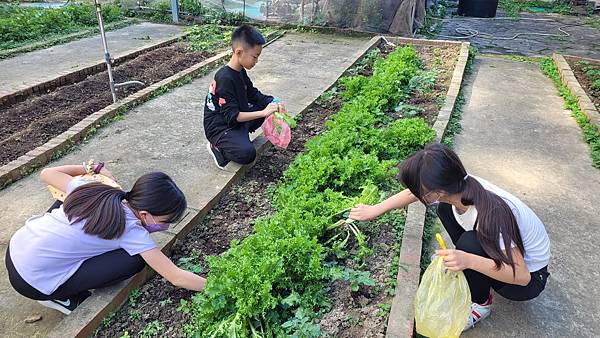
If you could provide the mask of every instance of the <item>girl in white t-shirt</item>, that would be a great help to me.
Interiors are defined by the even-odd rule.
[[[376,205],[358,205],[350,212],[350,218],[357,220],[371,220],[390,210],[404,207],[418,200],[428,206],[437,205],[437,213],[455,246],[455,250],[437,250],[435,254],[443,256],[445,266],[452,271],[463,271],[470,287],[472,303],[470,318],[466,324],[465,331],[490,314],[492,299],[491,288],[507,299],[521,301],[533,299],[544,290],[548,275],[547,268],[550,256],[550,242],[543,223],[529,207],[516,197],[481,178],[468,174],[457,155],[445,145],[434,143],[415,153],[402,164],[399,178],[407,189]]]
[[[184,194],[166,174],[159,172],[148,173],[140,177],[129,193],[98,182],[87,181],[80,176],[89,170],[113,178],[102,163],[92,169],[81,165],[69,165],[45,169],[41,173],[41,180],[67,193],[64,204],[57,203],[44,215],[31,217],[11,238],[5,259],[10,281],[15,290],[26,297],[37,300],[42,304],[68,314],[91,294],[89,290],[103,287],[128,279],[144,268],[145,263],[176,286],[198,291],[204,288],[205,279],[193,273],[180,269],[158,248],[148,233],[168,229],[170,223],[178,221],[184,214],[187,206]]]

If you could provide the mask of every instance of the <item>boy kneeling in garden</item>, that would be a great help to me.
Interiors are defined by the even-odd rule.
[[[281,104],[273,103],[274,97],[263,94],[254,87],[245,70],[251,69],[255,66],[262,51],[265,40],[262,34],[255,28],[244,24],[232,32],[232,44],[233,54],[228,64],[218,70],[211,84],[205,100],[204,117],[204,125],[205,135],[208,140],[207,147],[217,166],[222,169],[231,161],[241,164],[249,164],[255,160],[256,154],[254,146],[250,140],[249,135],[261,126],[265,118],[277,111]]]

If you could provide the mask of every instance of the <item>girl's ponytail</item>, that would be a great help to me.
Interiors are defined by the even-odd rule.
[[[123,191],[98,182],[92,182],[83,185],[77,188],[66,197],[63,207],[64,211],[70,222],[75,222],[81,220],[86,220],[83,229],[85,233],[96,235],[101,238],[110,240],[121,236],[124,232],[126,219],[122,204],[127,194]]]
[[[418,198],[424,203],[423,196],[429,192],[436,191],[451,195],[461,193],[461,203],[466,206],[474,205],[478,213],[475,226],[478,238],[483,249],[495,263],[496,268],[500,268],[502,263],[510,265],[516,274],[515,261],[511,249],[513,245],[525,256],[525,250],[516,219],[507,202],[497,195],[485,189],[477,179],[468,175],[457,154],[445,145],[438,143],[433,143],[413,155],[402,164],[399,177],[403,184]],[[500,246],[500,239],[504,243],[505,251]]]

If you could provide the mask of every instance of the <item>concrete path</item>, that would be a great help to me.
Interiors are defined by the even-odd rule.
[[[152,100],[128,113],[123,121],[114,123],[103,129],[89,142],[50,166],[81,162],[90,158],[106,161],[108,167],[118,177],[125,188],[130,188],[135,179],[144,172],[158,170],[166,172],[175,180],[185,193],[190,207],[198,207],[219,191],[223,185],[234,173],[217,169],[205,149],[205,139],[202,126],[203,100],[213,74]],[[368,39],[303,34],[299,35],[287,35],[266,48],[256,68],[249,73],[258,88],[283,100],[291,112],[298,112],[320,95],[323,90],[347,67],[353,62],[352,57],[357,50],[366,45]],[[0,268],[0,337],[43,337],[63,316],[56,311],[47,310],[33,301],[24,298],[14,292],[8,283],[5,268]],[[3,255],[10,237],[31,215],[43,212],[52,201],[46,187],[38,180],[38,172],[0,191],[0,217],[3,225],[0,229],[0,250]],[[38,323],[26,324],[22,321],[28,316],[35,313],[42,314],[45,318]]]
[[[32,85],[44,80],[55,79],[61,72],[72,71],[96,64],[104,59],[104,53],[99,33],[95,36],[20,55],[0,61],[0,94],[4,92],[13,92],[23,85]],[[179,26],[145,22],[106,33],[109,50],[113,58],[117,56],[140,50],[154,44],[159,40],[171,37],[183,31],[185,27]]]
[[[528,302],[510,302],[497,295],[490,317],[462,336],[467,337],[600,337],[600,281],[598,239],[600,225],[598,197],[600,193],[600,170],[593,168],[587,144],[582,139],[582,133],[575,121],[563,107],[563,103],[550,79],[541,73],[536,64],[518,62],[497,58],[479,57],[466,92],[467,102],[464,108],[462,120],[463,130],[456,138],[456,148],[468,171],[487,179],[519,197],[533,209],[545,223],[551,242],[552,259],[548,268],[551,274],[545,291],[536,299]]]
[[[496,19],[457,17],[447,17],[444,22],[439,37],[443,39],[457,39],[451,36],[462,36],[455,31],[460,28],[479,32],[477,36],[467,39],[461,38],[460,41],[469,41],[482,53],[505,54],[518,54],[531,56],[550,55],[554,52],[592,58],[600,59],[600,30],[587,24],[586,18],[582,18],[552,14],[537,14],[521,13],[519,20],[503,17],[503,13],[499,12]],[[554,35],[556,36],[532,35],[520,35],[513,39],[510,39],[519,33],[537,33]],[[558,29],[560,28],[569,35],[567,36]],[[496,38],[490,39],[488,34],[492,35]]]

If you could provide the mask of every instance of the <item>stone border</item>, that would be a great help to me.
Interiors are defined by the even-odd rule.
[[[96,329],[101,323],[103,318],[111,312],[118,310],[126,301],[130,292],[148,280],[155,273],[147,266],[144,270],[128,280],[107,288],[97,290],[71,314],[58,323],[52,331],[48,334],[47,338],[60,338],[69,337],[86,338],[92,335]],[[226,170],[234,173],[221,190],[206,202],[196,208],[189,208],[184,218],[169,231],[162,233],[153,233],[152,237],[165,254],[169,254],[174,244],[180,239],[184,238],[193,228],[218,202],[222,196],[226,194],[234,183],[244,175],[254,164],[243,166],[233,163],[227,165]],[[348,69],[352,67],[370,50],[379,45],[383,41],[379,35],[371,39],[365,47],[355,53],[352,57],[353,63],[338,74],[325,91],[329,90],[335,85],[339,78],[345,74]],[[257,151],[257,159],[270,145],[265,137],[256,133],[253,142]],[[304,113],[315,106],[316,99],[304,108],[298,114]]]
[[[51,79],[47,78],[34,84],[26,84],[21,86],[16,90],[12,91],[0,92],[0,107],[24,101],[31,95],[45,93],[58,87],[75,83],[84,79],[88,76],[96,74],[106,70],[106,62],[102,59],[89,66],[73,71],[67,71],[59,73],[59,76]],[[189,32],[184,32],[176,35],[173,37],[159,40],[159,42],[144,48],[113,58],[114,62],[113,65],[117,65],[125,61],[130,60],[142,54],[174,43],[190,34]]]
[[[553,54],[552,58],[559,72],[561,78],[563,82],[572,94],[577,97],[579,107],[586,116],[592,125],[594,125],[600,133],[600,113],[576,78],[574,73],[566,59],[567,58],[575,60],[584,60],[600,64],[600,60],[590,59],[567,55]]]
[[[412,337],[414,332],[414,316],[413,303],[420,280],[420,264],[422,249],[422,240],[426,209],[421,203],[414,203],[408,206],[400,253],[396,292],[393,299],[387,325],[386,338],[399,338]],[[403,38],[387,38],[392,41],[409,44],[450,46],[455,45],[461,45],[460,52],[454,70],[451,82],[447,92],[445,102],[433,126],[436,133],[436,141],[441,142],[446,130],[460,90],[469,54],[469,43],[439,40],[418,40],[418,42]]]
[[[228,50],[220,53],[141,90],[88,116],[61,134],[53,138],[44,144],[30,151],[16,159],[0,167],[0,190],[18,180],[27,176],[36,169],[59,157],[66,151],[95,132],[97,128],[107,123],[114,117],[136,106],[161,93],[166,89],[191,77],[195,77],[212,67],[222,62],[231,54]],[[269,41],[267,45],[283,35],[277,31],[266,37]],[[170,39],[170,44],[182,36]],[[183,36],[189,34],[184,32]]]

